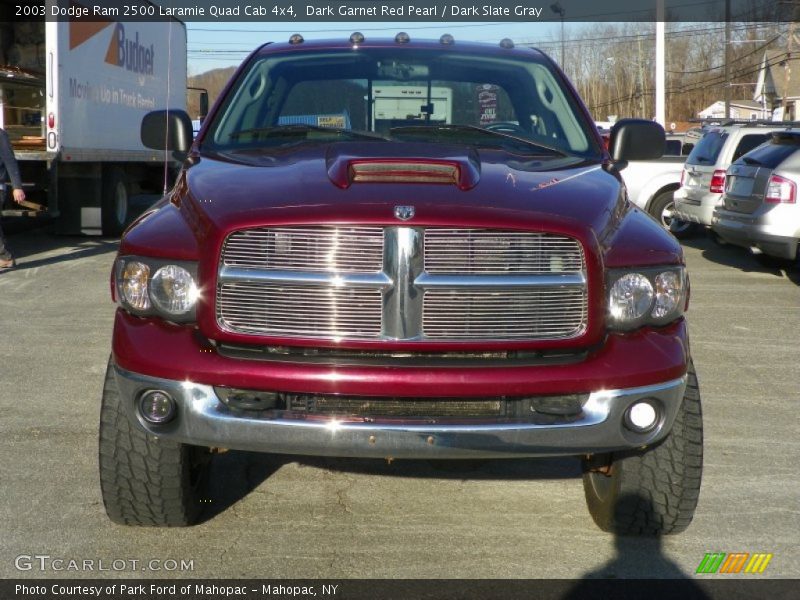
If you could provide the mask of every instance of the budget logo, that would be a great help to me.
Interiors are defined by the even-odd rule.
[[[138,30],[131,37],[122,23],[115,23],[101,20],[97,22],[70,22],[69,35],[69,46],[70,50],[74,49],[113,25],[109,43],[104,59],[106,63],[143,75],[153,75],[155,53],[153,44],[147,45],[140,40]]]
[[[154,44],[147,46],[140,42],[138,30],[133,38],[126,36],[125,26],[121,23],[116,23],[105,58],[105,62],[112,64],[143,75],[153,75]]]
[[[741,573],[752,574],[762,574],[766,569],[773,556],[771,553],[720,553],[706,553],[704,557],[701,561],[696,571],[699,574],[712,574],[716,573],[727,574],[737,574]]]

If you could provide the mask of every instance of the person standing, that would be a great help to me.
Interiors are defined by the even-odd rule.
[[[14,155],[12,146],[9,139],[8,135],[4,129],[0,128],[0,181],[5,181],[7,175],[10,180],[13,191],[13,197],[16,202],[20,203],[25,200],[25,193],[22,188],[22,181],[18,164]],[[3,235],[2,228],[0,228],[0,271],[6,270],[12,268],[16,265],[15,261],[5,245],[5,239]]]

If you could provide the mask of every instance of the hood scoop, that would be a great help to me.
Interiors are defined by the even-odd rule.
[[[397,144],[389,150],[381,143],[381,153],[373,155],[369,152],[354,153],[353,149],[333,146],[329,150],[326,159],[329,178],[337,187],[345,189],[354,184],[368,183],[453,185],[462,190],[468,190],[476,186],[480,178],[480,164],[477,156],[461,147],[457,149],[451,146],[434,147],[434,153],[431,145],[425,145],[423,152],[419,144]],[[373,152],[375,148],[360,146]]]

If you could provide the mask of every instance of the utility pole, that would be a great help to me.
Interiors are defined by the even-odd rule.
[[[657,0],[656,21],[656,66],[655,89],[655,120],[664,127],[666,123],[665,92],[665,33],[664,10],[664,0]]]
[[[561,26],[561,38],[560,65],[562,70],[566,70],[564,61],[565,57],[564,52],[564,45],[565,41],[564,36],[565,35],[564,26],[565,10],[558,1],[550,5],[552,11],[560,16]]]
[[[638,66],[639,70],[640,112],[640,118],[648,118],[647,115],[645,92],[645,83],[643,58],[642,49],[642,42],[641,37],[637,40],[638,50]]]
[[[724,92],[724,113],[727,120],[731,115],[730,105],[731,101],[731,87],[729,63],[730,62],[731,34],[731,13],[730,0],[726,0],[725,5],[725,36],[724,59],[724,79],[725,83]]]
[[[791,120],[789,113],[788,99],[789,91],[789,87],[791,79],[791,60],[796,27],[796,22],[790,22],[786,59],[784,69],[784,79],[782,105],[782,120],[787,121]]]

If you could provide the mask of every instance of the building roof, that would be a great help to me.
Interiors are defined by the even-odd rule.
[[[763,111],[762,103],[752,100],[731,100],[730,105],[732,108],[743,109],[751,111]],[[697,113],[700,118],[715,113],[724,109],[724,101],[718,100]]]
[[[786,84],[786,67],[789,67],[788,98],[800,98],[800,57],[790,55],[787,61],[787,53],[782,51],[766,51],[763,58],[753,99],[758,100],[765,94],[779,100],[784,97],[784,88]]]

